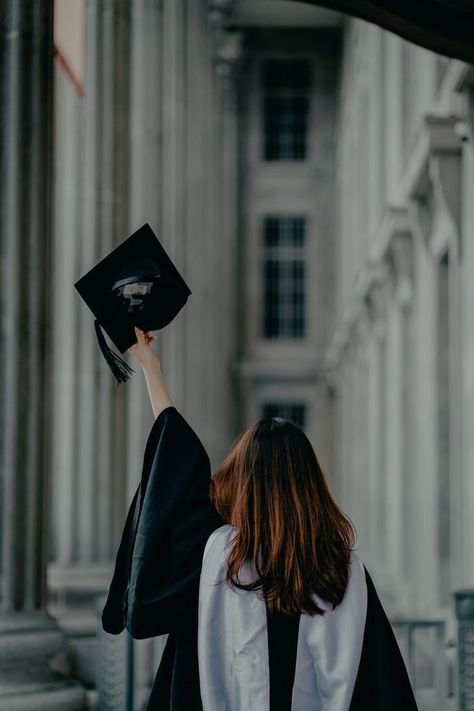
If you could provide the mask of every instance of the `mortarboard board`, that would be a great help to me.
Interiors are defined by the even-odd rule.
[[[169,324],[185,304],[191,292],[147,222],[118,246],[75,283],[75,287],[96,318],[94,324],[100,348],[119,384],[129,378],[134,371],[127,363],[109,348],[101,328],[104,329],[122,355],[136,341],[134,325],[145,331],[160,329]]]

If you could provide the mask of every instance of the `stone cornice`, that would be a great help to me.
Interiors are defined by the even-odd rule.
[[[460,228],[461,138],[457,129],[459,122],[458,117],[440,117],[426,116],[423,135],[407,166],[406,177],[407,194],[414,208],[413,213],[418,229],[434,257],[438,258],[448,249],[460,254]]]
[[[213,61],[218,83],[222,89],[234,89],[238,67],[242,57],[243,33],[231,30],[230,25],[232,21],[236,0],[209,0],[208,7],[208,15],[212,38],[213,50]]]
[[[210,24],[214,29],[222,30],[228,26],[232,19],[236,4],[236,0],[208,0],[208,16]]]
[[[237,32],[223,31],[215,38],[214,61],[214,67],[220,86],[224,89],[233,89],[234,87],[240,61],[242,57],[243,33]]]
[[[389,249],[394,235],[401,234],[412,231],[412,217],[408,208],[406,205],[388,205],[383,216],[378,230],[375,236],[369,258],[372,263],[377,263],[384,259]]]
[[[455,90],[460,92],[465,90],[472,91],[474,88],[474,65],[467,64],[462,67],[460,72],[455,86]]]
[[[422,129],[401,177],[401,181],[404,187],[403,192],[407,197],[416,198],[425,193],[429,179],[429,162],[431,157],[449,154],[460,155],[461,141],[456,132],[455,127],[459,120],[458,116],[443,117],[427,115]]]

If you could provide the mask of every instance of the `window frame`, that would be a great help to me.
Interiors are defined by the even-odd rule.
[[[311,129],[312,90],[314,66],[310,57],[295,56],[291,55],[286,57],[274,57],[268,56],[261,59],[258,69],[258,90],[260,98],[259,107],[260,158],[262,162],[271,164],[288,163],[304,163],[312,158],[309,154],[309,148]],[[266,99],[273,94],[266,89],[264,77],[266,65],[271,62],[278,62],[290,64],[303,63],[307,64],[308,74],[308,82],[306,87],[302,88],[300,94],[301,98],[306,98],[307,102],[307,107],[305,113],[305,130],[302,135],[303,136],[302,143],[304,147],[304,157],[294,157],[282,158],[278,157],[270,158],[266,156],[269,138],[267,130],[267,122]],[[289,136],[297,137],[296,131]],[[276,90],[274,96],[279,96]],[[296,90],[294,96],[299,95]],[[282,136],[280,131],[277,136]],[[294,139],[293,144],[298,143]]]
[[[271,169],[281,165],[283,170],[286,166],[305,167],[314,160],[314,120],[315,116],[314,97],[314,75],[317,70],[313,54],[307,50],[299,52],[272,51],[268,50],[260,55],[256,64],[256,92],[260,99],[257,103],[256,152],[260,164]],[[288,159],[268,160],[264,158],[265,150],[264,117],[264,100],[263,71],[264,63],[270,60],[287,61],[308,61],[310,76],[310,81],[308,85],[308,105],[306,131],[306,154],[304,159]]]
[[[308,244],[308,214],[293,213],[279,214],[265,214],[260,217],[259,228],[259,249],[260,253],[258,262],[259,276],[259,299],[260,309],[258,325],[259,338],[263,341],[269,343],[279,343],[283,342],[298,343],[305,342],[308,337],[308,317],[309,305],[308,276],[310,264]],[[280,220],[302,220],[304,228],[303,233],[304,237],[302,246],[290,245],[290,249],[301,252],[301,260],[303,264],[303,316],[302,335],[298,336],[286,335],[269,336],[265,331],[267,301],[266,296],[267,286],[265,268],[268,257],[268,250],[278,250],[277,246],[269,247],[265,244],[266,226],[269,219]],[[279,258],[278,263],[284,261]]]

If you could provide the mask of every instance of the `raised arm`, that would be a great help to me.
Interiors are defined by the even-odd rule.
[[[167,407],[174,404],[170,394],[167,389],[161,371],[161,364],[159,358],[152,349],[151,345],[156,336],[142,330],[135,326],[135,333],[138,341],[128,349],[139,363],[143,370],[145,377],[152,407],[155,418]]]
[[[209,457],[197,434],[174,405],[163,381],[159,360],[150,347],[153,336],[137,330],[137,343],[130,349],[144,370],[155,419],[147,440],[139,491],[134,497],[117,555],[115,571],[102,615],[103,628],[108,632],[119,634],[125,626],[131,635],[137,639],[175,632],[196,624],[198,611],[198,593],[203,553],[209,534],[225,522],[213,507],[209,494],[211,471]]]

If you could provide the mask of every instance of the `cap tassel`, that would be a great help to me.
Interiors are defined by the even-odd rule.
[[[94,324],[98,341],[101,351],[117,381],[117,385],[129,379],[131,374],[135,372],[120,356],[111,350],[106,341],[99,322],[96,318]]]

